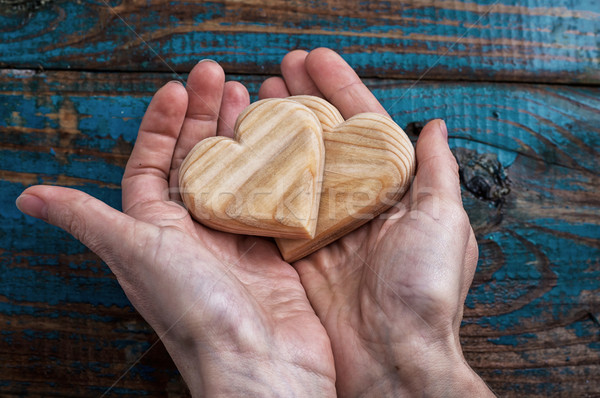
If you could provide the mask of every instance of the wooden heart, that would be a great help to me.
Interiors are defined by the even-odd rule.
[[[234,128],[235,134],[234,139],[218,136],[202,140],[193,148],[180,167],[179,184],[183,201],[192,215],[203,224],[219,230],[242,234],[291,238],[312,238],[315,232],[325,155],[321,123],[313,112],[299,102],[287,99],[267,99],[252,104],[239,116]]]
[[[289,262],[295,261],[321,248],[362,225],[391,207],[399,201],[409,186],[415,171],[415,157],[413,145],[400,127],[388,117],[374,113],[364,113],[356,115],[345,121],[337,109],[325,100],[310,96],[297,96],[288,98],[305,105],[315,113],[322,124],[326,155],[325,166],[316,232],[313,239],[275,239],[284,259]]]

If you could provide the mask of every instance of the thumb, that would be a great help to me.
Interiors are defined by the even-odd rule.
[[[415,181],[421,190],[427,191],[447,200],[462,204],[458,169],[458,165],[455,158],[449,148],[447,140],[447,127],[443,120],[437,119],[428,123],[423,129],[419,136],[416,146],[417,169]]]
[[[118,277],[121,270],[115,270],[120,264],[128,263],[127,253],[134,253],[133,246],[136,239],[150,239],[150,226],[140,222],[112,208],[96,198],[77,190],[66,188],[50,186],[34,186],[25,190],[16,200],[16,204],[20,211],[26,214],[43,220],[68,232],[98,255],[108,264]]]

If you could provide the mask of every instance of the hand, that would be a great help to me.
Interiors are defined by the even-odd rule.
[[[477,396],[492,394],[465,362],[459,340],[459,329],[464,301],[475,271],[478,254],[476,240],[462,205],[457,164],[448,147],[446,126],[443,121],[435,120],[426,125],[417,142],[417,172],[411,190],[398,205],[378,218],[295,264],[310,301],[330,336],[336,366],[338,395],[346,397],[363,396]],[[305,94],[323,97],[335,105],[346,119],[360,112],[387,113],[350,67],[333,50],[317,49],[308,54],[303,51],[290,52],[281,63],[282,78],[272,78],[265,81],[260,90],[260,97],[282,97]]]
[[[209,396],[307,396],[322,397],[334,395],[335,372],[330,344],[326,333],[309,302],[295,270],[282,260],[276,247],[270,240],[218,232],[205,228],[192,220],[186,210],[177,203],[177,170],[184,157],[199,140],[216,134],[232,136],[236,117],[249,103],[248,93],[240,83],[224,82],[224,71],[215,62],[201,62],[190,73],[186,88],[176,82],[169,83],[160,89],[153,98],[142,121],[137,140],[124,174],[122,188],[124,214],[81,192],[58,187],[38,186],[28,188],[17,200],[18,207],[24,212],[65,229],[99,255],[111,268],[131,302],[159,335],[194,395]]]

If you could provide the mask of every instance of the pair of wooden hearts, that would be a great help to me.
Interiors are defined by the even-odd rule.
[[[335,107],[321,98],[309,96],[296,96],[283,99],[266,99],[250,105],[239,117],[234,128],[236,138],[214,137],[200,141],[187,156],[180,168],[179,183],[183,201],[194,218],[205,225],[219,230],[243,234],[274,237],[285,261],[295,261],[319,249],[358,227],[397,203],[409,186],[415,169],[415,158],[413,146],[401,128],[389,118],[375,113],[364,113],[356,115],[346,121]]]

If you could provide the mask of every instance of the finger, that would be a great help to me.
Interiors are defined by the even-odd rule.
[[[416,146],[416,151],[417,169],[414,183],[416,195],[426,194],[453,201],[462,206],[458,168],[457,162],[449,148],[447,140],[447,127],[443,120],[436,119],[428,123],[423,129],[419,136]]]
[[[306,70],[305,61],[308,55],[308,52],[301,50],[294,50],[296,51],[289,52],[283,59],[281,63],[281,71],[286,85],[291,95],[312,95],[314,96],[323,97],[323,95],[318,88]]]
[[[175,200],[180,196],[177,191],[178,183],[178,170],[183,160],[194,146],[202,139],[216,135],[219,115],[225,82],[225,73],[219,64],[211,60],[203,60],[196,65],[189,74],[186,87],[188,92],[189,100],[188,108],[179,138],[173,156],[170,181],[171,191],[171,198]]]
[[[130,277],[134,273],[143,271],[137,267],[123,268],[127,264],[139,264],[139,259],[129,258],[141,247],[155,247],[152,240],[158,237],[157,233],[158,228],[146,223],[139,221],[114,209],[100,201],[82,192],[73,189],[48,186],[34,186],[25,190],[16,202],[18,208],[26,214],[43,220],[67,231],[102,258],[111,268],[120,281],[126,274]]]
[[[234,127],[238,116],[250,103],[249,94],[245,86],[238,82],[230,81],[225,84],[220,112],[217,135],[226,136],[232,138],[234,134]]]
[[[348,119],[356,114],[366,112],[376,112],[387,116],[388,114],[368,88],[364,85],[358,76],[354,71],[343,59],[343,58],[333,51],[325,48],[319,48],[310,52],[306,58],[305,64],[307,72],[320,91],[328,101],[338,108],[344,118]]]
[[[168,199],[168,178],[173,154],[187,109],[188,97],[182,84],[172,82],[159,89],[150,103],[141,123],[137,139],[126,167],[122,182],[122,205],[124,212],[128,212],[139,203]]]
[[[272,98],[285,98],[290,96],[290,94],[285,83],[283,79],[279,77],[272,77],[265,80],[260,87],[258,95],[259,99]]]

